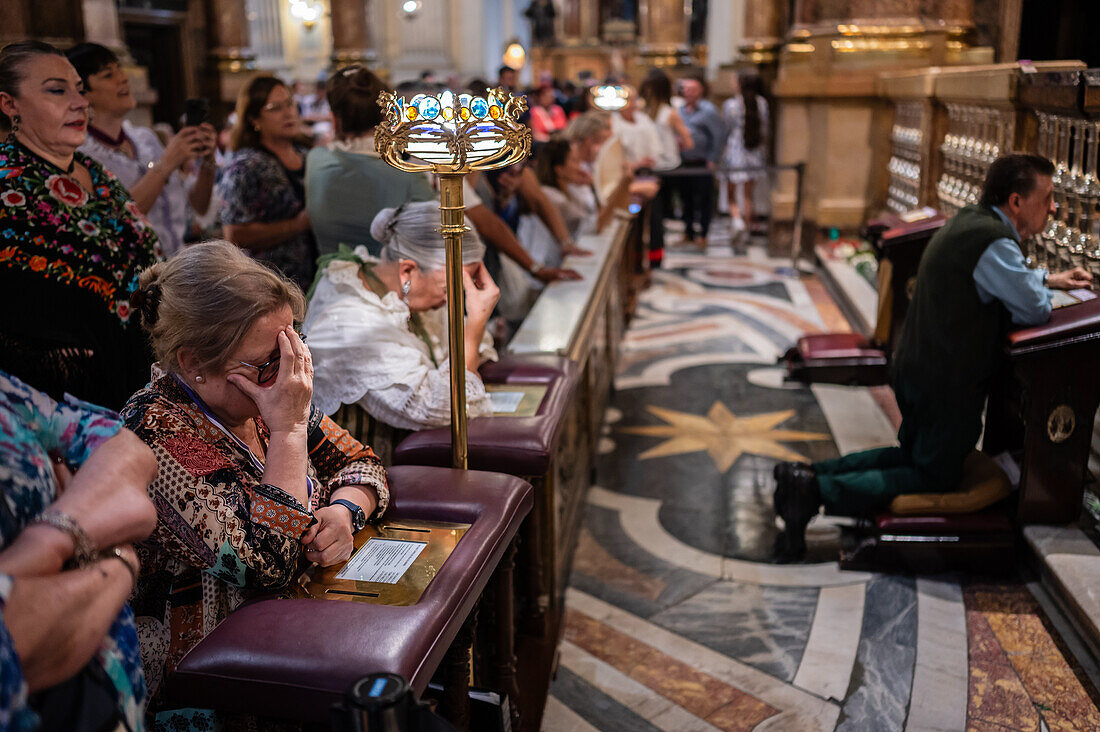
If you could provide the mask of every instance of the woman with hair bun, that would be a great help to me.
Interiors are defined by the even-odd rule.
[[[371,234],[384,244],[380,258],[372,257],[364,246],[323,258],[302,329],[309,337],[316,368],[314,399],[318,408],[334,417],[360,439],[368,439],[387,465],[394,445],[410,431],[447,425],[450,421],[450,371],[445,304],[447,300],[444,241],[438,236],[439,205],[433,201],[383,209],[374,220]],[[468,232],[463,239],[463,285],[467,315],[465,326],[465,358],[467,409],[470,417],[491,415],[489,399],[477,370],[482,362],[498,358],[486,326],[500,293],[481,261],[485,247],[475,233]]]
[[[35,40],[10,44],[0,51],[0,126],[10,131],[0,145],[0,326],[0,367],[60,401],[66,393],[112,409],[121,407],[129,395],[147,381],[151,361],[140,326],[131,316],[129,299],[137,284],[138,273],[159,258],[158,238],[122,184],[93,159],[77,150],[87,138],[88,106],[77,71],[57,48]]]
[[[143,273],[136,303],[164,374],[132,397],[122,413],[127,426],[156,453],[160,469],[148,491],[158,511],[157,528],[139,551],[144,570],[139,580],[134,605],[157,729],[215,729],[214,720],[199,720],[197,710],[172,710],[160,696],[161,683],[188,650],[257,591],[279,591],[292,580],[302,559],[328,567],[351,557],[354,533],[385,511],[389,497],[385,471],[375,455],[311,405],[313,370],[310,354],[294,328],[306,305],[298,286],[227,242],[209,242],[191,246]]]
[[[352,247],[363,245],[375,257],[381,250],[383,244],[371,235],[371,224],[380,210],[410,202],[432,201],[438,197],[424,176],[408,174],[394,169],[379,157],[374,146],[374,129],[385,116],[378,104],[379,93],[387,88],[379,78],[361,65],[351,65],[336,71],[327,82],[327,99],[333,114],[336,141],[327,146],[314,148],[306,158],[306,189],[307,207],[321,255],[337,253],[340,243]]]

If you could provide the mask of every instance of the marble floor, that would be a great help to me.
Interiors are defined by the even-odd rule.
[[[842,522],[819,516],[808,528],[809,555],[802,565],[776,565],[769,561],[777,529],[771,505],[772,467],[777,460],[818,459],[893,442],[898,413],[888,389],[784,385],[774,361],[802,333],[848,328],[817,278],[794,278],[754,246],[737,256],[721,245],[705,252],[674,248],[642,297],[626,338],[600,450],[597,484],[590,491],[568,597],[565,637],[543,724],[543,730],[885,730],[1100,730],[1096,692],[1025,579],[994,583],[966,576],[913,577],[839,571],[834,558],[845,536]]]

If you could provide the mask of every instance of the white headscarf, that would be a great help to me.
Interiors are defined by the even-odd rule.
[[[382,209],[373,220],[371,227],[371,235],[384,246],[379,257],[384,261],[395,262],[404,259],[412,259],[423,271],[434,271],[444,267],[446,260],[445,244],[440,233],[440,207],[437,201],[405,203],[400,207]],[[483,259],[485,246],[476,233],[471,230],[462,236],[462,265],[479,262]]]

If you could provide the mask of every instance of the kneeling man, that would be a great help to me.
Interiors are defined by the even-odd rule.
[[[1082,268],[1056,273],[1026,267],[1021,242],[1041,232],[1053,208],[1052,164],[1041,156],[1017,154],[1000,157],[990,166],[979,203],[960,210],[931,240],[920,263],[915,292],[893,362],[892,383],[902,418],[898,436],[899,446],[865,451],[810,465],[787,463],[776,466],[775,508],[786,524],[776,548],[779,560],[798,560],[805,554],[804,528],[822,505],[832,515],[866,516],[887,509],[894,497],[909,493],[954,491],[960,482],[964,459],[975,446],[982,429],[982,411],[1009,325],[1028,326],[1047,322],[1051,311],[1051,289],[1091,288],[1092,276]]]

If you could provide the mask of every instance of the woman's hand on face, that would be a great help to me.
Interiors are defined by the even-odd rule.
[[[462,273],[466,312],[469,319],[479,322],[487,322],[500,296],[500,291],[482,262],[477,262],[472,274],[464,268]]]
[[[227,380],[243,392],[256,404],[261,416],[272,434],[304,431],[308,422],[312,395],[313,365],[309,350],[290,325],[277,335],[280,354],[280,368],[273,383],[262,386],[240,374],[229,374]]]
[[[302,543],[306,548],[306,559],[322,566],[328,566],[346,561],[352,554],[354,547],[351,512],[341,505],[318,508],[314,513],[317,523],[312,526],[302,538]]]

